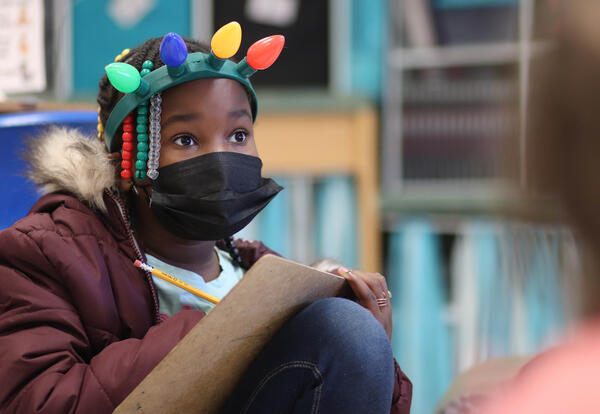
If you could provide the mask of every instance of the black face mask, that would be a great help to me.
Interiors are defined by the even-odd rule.
[[[159,176],[152,183],[151,209],[161,224],[173,234],[183,239],[196,240],[218,240],[231,236],[246,226],[268,203],[282,188],[274,180],[261,177],[262,162],[259,158],[234,152],[214,152],[159,168]]]

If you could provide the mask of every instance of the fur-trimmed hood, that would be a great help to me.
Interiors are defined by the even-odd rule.
[[[93,208],[106,212],[106,208],[103,198],[104,189],[115,190],[117,182],[116,167],[109,158],[104,144],[95,138],[82,134],[79,130],[60,127],[51,127],[39,136],[30,140],[28,144],[28,149],[23,157],[27,163],[25,175],[38,186],[38,190],[42,195],[53,192],[62,191],[70,193]]]

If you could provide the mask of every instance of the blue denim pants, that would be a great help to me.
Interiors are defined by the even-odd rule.
[[[389,341],[383,327],[366,309],[348,299],[330,298],[311,304],[288,321],[272,339],[245,373],[227,402],[223,414],[289,413],[298,414],[331,413],[365,413],[374,414],[390,412],[394,381],[394,363]]]

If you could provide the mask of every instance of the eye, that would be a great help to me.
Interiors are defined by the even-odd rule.
[[[173,140],[173,141],[176,145],[184,147],[195,145],[196,143],[195,139],[190,135],[181,135],[177,137]]]
[[[248,134],[246,131],[242,130],[236,130],[229,138],[229,142],[236,143],[240,144],[245,142],[247,139]]]

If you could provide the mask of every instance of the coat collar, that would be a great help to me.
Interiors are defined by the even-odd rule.
[[[107,207],[103,194],[105,189],[114,190],[117,185],[117,175],[114,163],[108,158],[108,154],[102,142],[83,134],[78,130],[59,127],[51,127],[39,136],[29,141],[24,157],[27,163],[25,173],[28,178],[38,186],[38,190],[42,195],[55,192],[63,192],[71,194],[92,208],[107,213]]]

